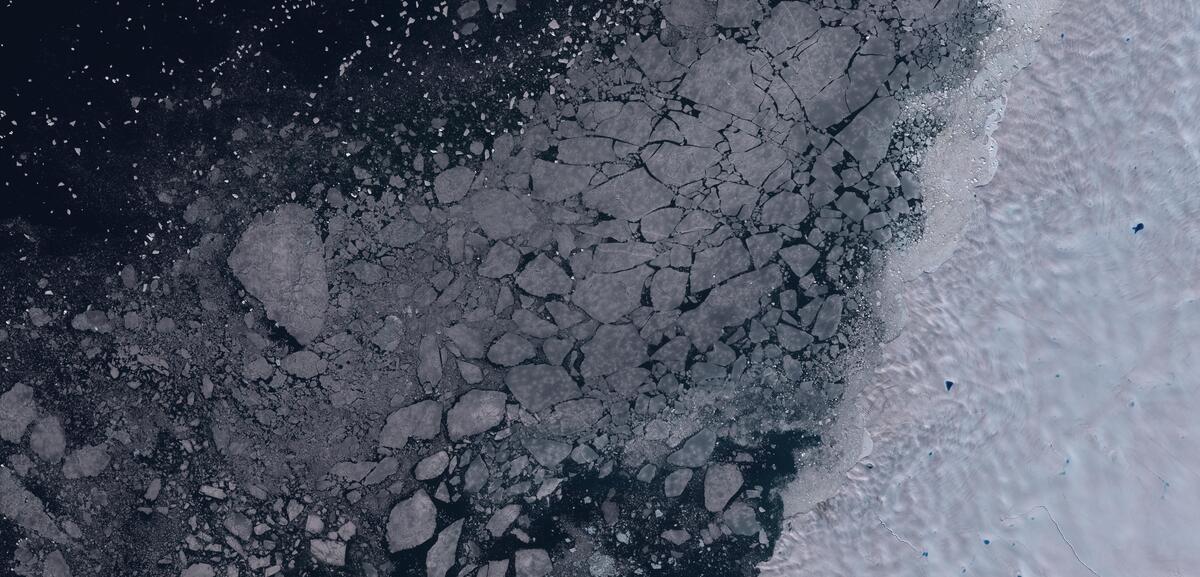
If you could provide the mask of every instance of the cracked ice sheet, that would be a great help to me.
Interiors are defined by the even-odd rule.
[[[1000,170],[993,183],[979,190],[980,211],[955,255],[938,270],[906,285],[903,299],[910,316],[904,333],[886,349],[885,363],[866,385],[878,393],[860,400],[874,452],[849,472],[849,483],[818,516],[809,512],[796,518],[766,570],[766,575],[910,575],[953,574],[1046,576],[1187,575],[1200,563],[1194,528],[1200,505],[1193,440],[1200,434],[1197,360],[1186,345],[1200,339],[1200,307],[1197,303],[1200,200],[1188,191],[1197,179],[1194,120],[1200,107],[1193,95],[1200,80],[1182,56],[1200,50],[1200,35],[1179,16],[1193,10],[1184,1],[1172,0],[1133,10],[1116,1],[1072,5],[1044,34],[1066,42],[1043,43],[1043,56],[1013,85],[1007,115],[998,133]],[[1043,122],[1052,109],[1062,120],[1052,129]],[[1146,230],[1134,236],[1129,227],[1145,221]],[[1129,44],[1113,39],[1116,30],[1133,39]]]
[[[184,218],[214,232],[181,267],[211,284],[170,284],[220,322],[192,322],[182,305],[170,320],[149,317],[162,299],[139,302],[137,275],[152,279],[160,269],[120,272],[125,291],[110,310],[84,310],[73,317],[70,329],[185,358],[205,373],[198,384],[202,400],[182,386],[171,391],[187,398],[188,421],[211,423],[212,451],[222,477],[200,491],[210,513],[226,513],[224,527],[245,542],[249,534],[330,565],[383,566],[388,548],[417,557],[410,565],[438,577],[448,571],[460,540],[474,540],[488,507],[527,500],[515,528],[527,532],[584,501],[579,494],[636,477],[641,484],[579,511],[608,527],[576,543],[507,556],[520,575],[567,574],[576,550],[615,551],[611,543],[634,541],[635,554],[607,574],[633,574],[659,557],[662,543],[716,538],[710,553],[673,557],[683,575],[747,574],[773,544],[776,502],[769,497],[780,476],[759,468],[804,439],[794,430],[783,444],[755,445],[781,422],[813,430],[833,399],[773,378],[779,369],[792,378],[843,354],[848,340],[837,338],[844,281],[856,283],[835,261],[853,257],[842,248],[866,237],[825,235],[809,223],[855,236],[857,222],[885,215],[878,188],[833,193],[843,177],[848,186],[861,178],[841,150],[881,124],[851,124],[833,144],[818,128],[791,123],[819,109],[797,101],[752,39],[751,23],[764,15],[757,2],[701,0],[679,0],[672,17],[747,27],[733,36],[711,28],[686,37],[647,18],[644,31],[619,36],[647,37],[636,58],[652,77],[671,81],[637,87],[639,74],[624,64],[580,59],[556,86],[564,97],[523,100],[521,138],[505,133],[488,142],[368,136],[363,127],[316,125],[254,147],[273,164],[284,147],[300,159],[339,158],[317,185],[306,181],[288,209],[272,191],[254,202],[227,204],[209,192],[188,207]],[[204,259],[221,254],[216,215],[238,223],[264,209],[289,226],[251,228],[233,273],[307,349],[298,352],[261,322],[253,299],[223,308],[217,301],[228,268],[205,269]],[[104,490],[143,486],[142,470],[126,466],[125,439],[94,446],[74,438],[61,450],[32,433],[28,444],[38,458],[67,451],[60,470]],[[278,277],[259,274],[279,265],[281,258],[321,264],[320,302],[284,297]],[[874,94],[874,75],[838,62],[824,97],[849,102],[851,94]],[[230,553],[201,548],[178,558],[188,577],[209,577],[237,570]],[[290,527],[259,536],[257,521],[269,508],[242,504],[284,492]],[[798,46],[810,35],[813,13],[790,1],[769,12],[799,17],[784,46]],[[152,394],[165,405],[184,406],[162,387],[121,381],[106,389]],[[488,542],[463,544],[463,564],[493,560]],[[175,498],[181,480],[164,473],[145,492]],[[667,475],[690,479],[692,489],[666,504]],[[362,525],[357,538],[319,528],[344,517]],[[677,93],[686,73],[697,107],[650,93]],[[302,473],[320,489],[315,496],[281,477]],[[141,542],[110,540],[126,554],[145,550]],[[844,104],[824,109],[830,123],[850,112]],[[188,507],[173,507],[167,519],[181,527]],[[248,123],[232,134],[235,142],[261,131]],[[641,517],[661,505],[676,511],[669,518]],[[97,517],[83,528],[89,537],[111,520]],[[336,174],[347,170],[355,189],[341,190]],[[39,327],[52,320],[39,308],[28,316]],[[95,372],[121,377],[133,362]],[[142,324],[176,336],[142,336]],[[890,166],[892,189],[908,171]],[[172,370],[170,361],[153,357],[154,371]],[[16,455],[13,469],[32,467],[29,457]],[[288,237],[308,238],[299,254]],[[819,186],[806,187],[810,162]],[[489,577],[503,577],[504,569],[490,563]],[[190,492],[192,469],[180,467]],[[227,173],[239,191],[246,179]],[[488,0],[489,12],[509,3]],[[748,453],[729,455],[730,442]]]

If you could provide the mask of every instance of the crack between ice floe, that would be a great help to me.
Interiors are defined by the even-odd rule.
[[[1039,505],[1034,508],[1040,508],[1046,512],[1048,517],[1051,521],[1063,541],[1067,546],[1078,563],[1084,567],[1091,573],[1097,577],[1102,577],[1098,573],[1082,560],[1071,542],[1067,538],[1061,527],[1047,507],[1043,505]]]
[[[1069,550],[1078,563],[1086,569],[1093,575],[1097,577],[1102,577],[1100,574],[1085,562],[1081,558],[1074,546],[1066,536],[1060,525],[1049,510],[1045,505],[1038,505],[1029,510],[1042,509],[1047,515],[1062,540],[1067,546]],[[1006,520],[1018,518],[1020,516],[1013,516],[1011,517],[1005,517]],[[1029,514],[1026,511],[1025,515]]]
[[[906,545],[917,554],[920,554],[920,551],[910,542],[902,538],[883,521],[882,518],[877,515],[877,519],[882,527],[883,527],[897,540]]]

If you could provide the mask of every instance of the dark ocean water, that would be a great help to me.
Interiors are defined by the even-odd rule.
[[[154,222],[143,180],[135,178],[155,154],[227,135],[230,111],[186,115],[157,113],[149,103],[165,97],[180,103],[208,98],[212,85],[233,80],[243,91],[241,112],[250,115],[288,102],[286,92],[327,90],[351,81],[371,84],[403,60],[431,69],[488,52],[487,41],[468,46],[454,42],[454,29],[445,18],[431,20],[435,6],[416,3],[403,10],[397,3],[341,0],[317,3],[170,3],[164,6],[125,2],[78,1],[68,6],[19,0],[0,7],[0,69],[5,80],[0,94],[0,252],[13,251],[27,225],[43,239],[40,250],[59,255],[74,254],[87,245],[129,246]],[[517,35],[536,28],[526,21],[547,19],[552,10],[546,2],[542,9],[517,11],[518,17],[480,22],[488,38]],[[351,80],[339,77],[339,66],[347,56],[359,50]]]
[[[138,210],[116,184],[122,171],[130,172],[120,161],[136,158],[136,149],[148,136],[130,99],[199,88],[202,81],[197,71],[209,68],[226,55],[238,29],[259,14],[247,7],[217,11],[195,3],[176,3],[169,9],[126,2],[73,2],[69,7],[43,2],[13,2],[0,9],[0,64],[5,82],[0,92],[0,110],[5,110],[2,179],[5,201],[0,206],[0,221],[20,216],[34,226],[49,227],[59,237],[94,240],[110,235]]]

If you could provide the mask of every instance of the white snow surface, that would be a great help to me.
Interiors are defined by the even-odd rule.
[[[968,575],[1038,577],[1186,576],[1200,571],[1200,259],[1200,5],[1190,0],[1067,0],[1045,23],[1032,65],[1017,75],[985,124],[994,128],[995,149],[977,118],[966,118],[968,143],[934,152],[928,169],[943,171],[943,184],[976,183],[932,212],[928,240],[893,258],[890,285],[899,302],[882,304],[903,328],[883,349],[881,362],[862,379],[860,394],[843,411],[841,441],[855,442],[853,464],[831,484],[802,476],[789,496],[792,518],[763,574],[774,576],[881,576]],[[989,183],[987,166],[991,152],[999,164]],[[962,152],[956,174],[947,149]],[[1037,19],[1014,27],[1039,28]]]

